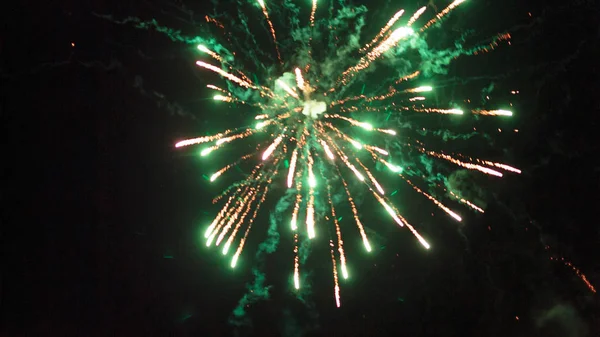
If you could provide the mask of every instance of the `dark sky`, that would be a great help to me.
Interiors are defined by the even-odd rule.
[[[312,271],[312,293],[304,305],[290,293],[291,256],[289,238],[282,234],[280,251],[266,259],[267,283],[273,285],[270,299],[256,303],[247,311],[252,326],[235,327],[227,321],[251,278],[252,248],[239,268],[231,270],[218,251],[204,248],[199,232],[217,210],[209,201],[223,187],[209,185],[203,176],[215,168],[199,160],[194,151],[174,151],[174,141],[220,128],[237,112],[207,102],[206,81],[194,66],[190,46],[173,42],[153,30],[141,30],[100,19],[92,13],[156,19],[191,36],[197,32],[181,2],[101,1],[42,3],[27,1],[3,5],[0,41],[2,87],[3,165],[2,259],[0,335],[5,336],[230,336],[417,336],[600,336],[600,307],[598,294],[593,294],[567,262],[577,267],[598,290],[600,286],[600,230],[597,211],[600,164],[598,159],[599,69],[599,10],[595,1],[552,1],[541,3],[511,0],[506,2],[478,1],[471,13],[449,23],[449,31],[471,28],[486,36],[508,30],[513,35],[512,46],[499,48],[498,55],[452,66],[449,75],[469,79],[465,85],[477,94],[492,81],[500,91],[518,87],[517,116],[506,128],[519,128],[519,133],[497,135],[493,158],[507,158],[524,172],[498,182],[482,180],[490,197],[485,215],[467,215],[464,225],[456,225],[426,202],[409,203],[407,207],[434,242],[432,251],[424,252],[406,231],[399,231],[382,217],[363,211],[363,220],[375,231],[376,252],[368,256],[353,253],[351,282],[342,285],[342,309],[334,309],[329,252],[315,248],[307,269]],[[380,28],[394,7],[369,5]],[[185,4],[199,21],[211,5]],[[445,87],[442,100],[456,93]],[[474,146],[473,151],[486,154],[485,147]],[[440,10],[445,4],[432,1]]]

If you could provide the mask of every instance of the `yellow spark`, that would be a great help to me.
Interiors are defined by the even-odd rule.
[[[317,4],[318,0],[312,0],[312,7],[310,17],[310,26],[313,27],[315,22],[314,19],[315,17],[315,13],[317,8]]]
[[[212,97],[214,98],[212,99],[216,100],[228,102],[232,102],[234,99],[232,97],[220,95],[216,95]]]
[[[351,195],[347,184],[345,180],[341,178],[349,203],[350,203],[353,216],[365,247],[368,252],[371,252],[371,247],[369,243],[368,239],[363,226],[359,219],[358,215],[358,211]],[[341,177],[341,173],[336,164],[336,169],[340,177]]]
[[[314,195],[310,193],[307,208],[307,216],[306,221],[308,237],[312,240],[315,236],[315,230],[314,225],[315,227],[314,210]]]
[[[179,142],[175,144],[176,148],[192,145],[204,143],[219,139],[232,133],[236,131],[237,130],[225,130],[227,131],[210,136],[205,136],[191,139],[187,139]]]
[[[484,210],[476,205],[467,200],[463,198],[462,198],[451,191],[448,193],[457,199],[458,199],[458,201],[467,205],[473,209],[479,212],[484,213]]]
[[[266,19],[274,42],[277,55],[279,61],[283,66],[283,62],[278,48],[278,44],[276,36],[275,30],[271,21],[265,4],[263,0],[258,0],[258,2]]]
[[[379,192],[380,194],[384,195],[385,193],[382,187],[375,178],[372,174],[362,162],[357,158],[356,159],[356,160],[361,166],[366,173],[369,178]]]
[[[365,149],[375,151],[381,154],[386,156],[390,154],[386,151],[378,147],[370,145],[365,145]]]
[[[278,79],[277,78],[276,83],[290,95],[293,97],[298,99],[299,97],[297,93],[284,82],[282,80]]]
[[[334,286],[334,290],[336,305],[338,308],[341,306],[340,299],[340,290],[338,282],[337,266],[334,254],[334,247],[333,242],[334,241],[330,240],[330,249],[332,262],[333,266]]]
[[[231,266],[233,268],[235,267],[237,260],[242,251],[246,241],[248,234],[250,231],[253,223],[259,210],[267,195],[268,190],[270,182],[268,182],[265,187],[261,199],[254,209],[254,212],[248,223],[248,227],[247,227],[245,232],[232,259]]]
[[[411,26],[425,11],[427,7],[425,5],[418,10],[413,15],[409,20],[407,24],[407,26]]]
[[[466,0],[456,0],[453,2],[441,12],[437,14],[435,18],[432,19],[428,22],[421,28],[421,32],[425,30],[435,23],[437,21],[446,15],[456,7],[465,1]]]
[[[426,153],[432,156],[443,159],[462,167],[473,170],[478,170],[484,173],[495,176],[502,177],[502,173],[480,165],[469,163],[464,162],[454,158],[448,155],[444,154],[437,153],[433,151],[427,151]]]
[[[388,213],[396,222],[399,226],[403,227],[404,226],[404,222],[398,217],[396,213],[392,208],[392,207],[387,204],[384,199],[380,197],[376,194],[373,194],[377,197],[376,198]]]
[[[217,140],[216,145],[221,145],[225,143],[228,143],[234,140],[241,139],[242,139],[249,136],[253,134],[253,130],[249,129],[248,130],[242,133],[231,136]]]
[[[300,68],[295,68],[295,72],[297,84],[298,88],[299,88],[304,91],[305,83],[303,78],[302,73]]]
[[[222,76],[230,80],[231,81],[236,83],[243,87],[255,89],[259,89],[258,88],[250,83],[245,81],[241,79],[236,76],[226,72],[215,66],[201,61],[197,61],[196,63],[197,65],[217,73]]]
[[[461,115],[465,112],[459,109],[450,109],[430,108],[413,108],[412,110],[416,112],[429,113],[450,114]]]
[[[360,51],[363,52],[376,42],[392,27],[399,18],[403,15],[404,11],[402,8],[401,10],[396,13],[380,31],[373,39],[373,40],[364,46]]]
[[[264,152],[262,156],[262,159],[263,161],[267,159],[273,152],[276,148],[281,142],[283,138],[284,134],[285,133],[283,133],[277,137],[274,141]],[[285,132],[285,128],[284,130],[283,132]]]
[[[431,91],[434,89],[430,86],[421,86],[419,87],[405,90],[404,92],[408,93],[412,93],[427,92]]]
[[[216,53],[207,48],[206,46],[202,45],[198,45],[197,48],[201,51],[208,54],[212,57],[216,59],[221,62],[224,60]]]
[[[211,84],[208,84],[206,87],[211,89],[220,91],[226,93],[228,92],[226,90]]]
[[[330,186],[328,184],[327,188],[328,196],[328,201],[331,209],[331,213],[335,226],[337,238],[338,246],[338,251],[340,255],[340,260],[342,272],[344,279],[348,279],[348,274],[347,270],[345,253],[343,247],[343,242],[340,228],[331,196]]]
[[[511,116],[514,114],[510,111],[506,110],[473,110],[472,113],[475,114],[481,115],[496,116]]]
[[[241,157],[233,163],[230,164],[222,168],[216,172],[210,177],[210,181],[212,182],[232,167],[238,165],[240,162],[249,158],[254,154],[252,153],[246,155]]]
[[[327,155],[331,160],[334,160],[335,157],[334,156],[326,142],[324,140],[320,140],[321,145],[322,143],[323,148]]]
[[[294,283],[295,289],[299,289],[300,287],[299,272],[299,266],[298,245],[298,233],[295,233],[294,236]]]
[[[407,81],[416,77],[420,74],[420,70],[419,72],[418,70],[410,74],[403,77],[402,77],[395,82],[395,84],[399,84],[400,82]]]
[[[457,214],[451,210],[446,206],[432,196],[428,194],[416,186],[409,180],[402,175],[400,174],[401,177],[416,191],[423,195],[430,200],[437,206],[448,214],[452,217],[458,221],[462,221],[462,218]]]
[[[288,187],[289,188],[293,187],[292,186],[294,173],[297,159],[297,150],[296,148],[293,152],[290,164],[287,181]]]
[[[315,217],[314,210],[314,188],[316,185],[316,181],[313,170],[314,161],[309,149],[307,155],[308,160],[309,186],[310,186],[309,191],[309,199],[307,205],[307,211],[306,222],[308,235],[310,239],[315,238],[315,222],[314,215]]]

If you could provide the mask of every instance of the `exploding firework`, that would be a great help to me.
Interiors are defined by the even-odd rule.
[[[225,47],[211,40],[197,47],[206,59],[195,62],[197,66],[220,75],[227,82],[227,90],[212,84],[206,86],[215,91],[214,100],[238,106],[245,105],[255,109],[254,122],[249,126],[237,125],[213,135],[183,140],[176,144],[177,148],[201,144],[200,155],[207,158],[237,142],[251,142],[256,150],[237,158],[212,174],[209,181],[215,181],[236,165],[249,162],[253,167],[249,175],[228,188],[216,198],[223,206],[205,232],[206,246],[220,246],[224,255],[232,253],[231,266],[235,267],[255,223],[259,211],[275,182],[282,182],[293,196],[288,210],[294,259],[290,266],[294,288],[301,289],[299,237],[313,238],[331,233],[330,244],[335,302],[340,307],[340,289],[337,278],[349,278],[343,235],[358,235],[367,251],[371,251],[371,245],[352,192],[358,183],[385,210],[396,225],[408,229],[426,250],[431,245],[399,212],[389,198],[390,194],[381,178],[384,174],[401,180],[456,221],[462,221],[462,217],[426,188],[419,185],[420,175],[406,169],[402,158],[412,155],[423,156],[496,177],[503,177],[503,172],[520,173],[518,169],[508,165],[428,148],[426,144],[395,129],[399,117],[422,114],[440,114],[447,118],[467,114],[505,118],[512,115],[511,111],[498,108],[486,110],[428,104],[430,94],[436,87],[417,82],[434,67],[462,55],[475,55],[493,49],[500,41],[509,39],[511,35],[501,34],[482,45],[467,49],[462,47],[452,52],[422,54],[419,62],[396,62],[416,56],[414,50],[421,50],[429,30],[434,28],[464,1],[455,0],[439,13],[428,13],[425,6],[409,16],[399,9],[374,37],[361,46],[354,37],[345,42],[337,33],[352,31],[359,34],[364,22],[360,15],[367,10],[363,7],[342,7],[334,17],[334,0],[329,5],[329,19],[319,20],[318,1],[314,0],[304,28],[299,28],[298,17],[290,21],[298,33],[294,39],[301,40],[298,49],[282,48],[268,5],[264,0],[257,0],[257,4],[273,47],[273,68],[279,73],[273,82],[267,74],[262,85],[245,74],[238,60],[250,52],[248,59],[255,60],[258,53],[247,49],[234,51],[235,44]],[[364,94],[364,85],[378,63],[390,70],[379,89]],[[485,212],[476,202],[455,191],[445,191],[446,197],[476,212]],[[343,226],[338,219],[340,212],[336,209],[342,202],[349,206],[353,224]],[[215,25],[223,34],[225,40],[232,41],[226,24],[216,18],[206,17],[207,23]],[[317,49],[318,42],[329,47]],[[352,88],[362,87],[360,94]]]

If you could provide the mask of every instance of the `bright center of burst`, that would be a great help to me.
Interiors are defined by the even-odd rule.
[[[322,113],[323,114],[326,110],[326,104],[325,102],[310,100],[305,100],[303,108],[302,113],[307,116],[313,119],[318,119]]]

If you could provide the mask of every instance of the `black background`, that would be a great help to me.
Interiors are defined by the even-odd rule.
[[[207,250],[199,239],[200,231],[216,210],[209,202],[222,186],[210,186],[201,175],[210,172],[192,151],[174,151],[174,141],[216,129],[230,111],[205,100],[209,96],[190,56],[189,46],[173,42],[153,30],[141,30],[100,19],[91,13],[112,14],[115,20],[129,16],[165,18],[165,25],[193,28],[176,9],[181,3],[118,2],[63,2],[59,4],[24,2],[3,5],[3,28],[0,44],[2,63],[3,185],[1,329],[3,336],[171,336],[286,335],[345,336],[600,336],[598,295],[592,293],[574,271],[556,258],[573,262],[597,289],[600,285],[600,230],[597,213],[600,166],[598,162],[598,46],[598,7],[593,1],[563,2],[479,2],[473,17],[460,16],[453,27],[481,28],[484,35],[506,30],[513,34],[513,44],[476,63],[459,63],[453,73],[492,76],[501,89],[519,88],[518,115],[508,128],[518,128],[520,132],[498,135],[498,145],[524,173],[489,185],[493,197],[484,216],[468,216],[465,226],[456,226],[425,202],[409,205],[428,235],[434,239],[434,249],[424,253],[407,233],[386,225],[386,218],[362,214],[377,232],[378,247],[372,256],[353,255],[351,284],[342,286],[342,309],[334,309],[329,255],[316,249],[312,256],[312,293],[307,307],[292,296],[288,282],[291,254],[283,252],[271,256],[266,270],[273,297],[248,309],[253,327],[234,327],[227,320],[250,279],[251,248],[237,269],[231,270],[218,251]],[[376,17],[388,18],[387,4],[368,4]],[[201,3],[190,6],[197,14],[212,7]],[[283,233],[280,248],[289,250],[289,240]]]

